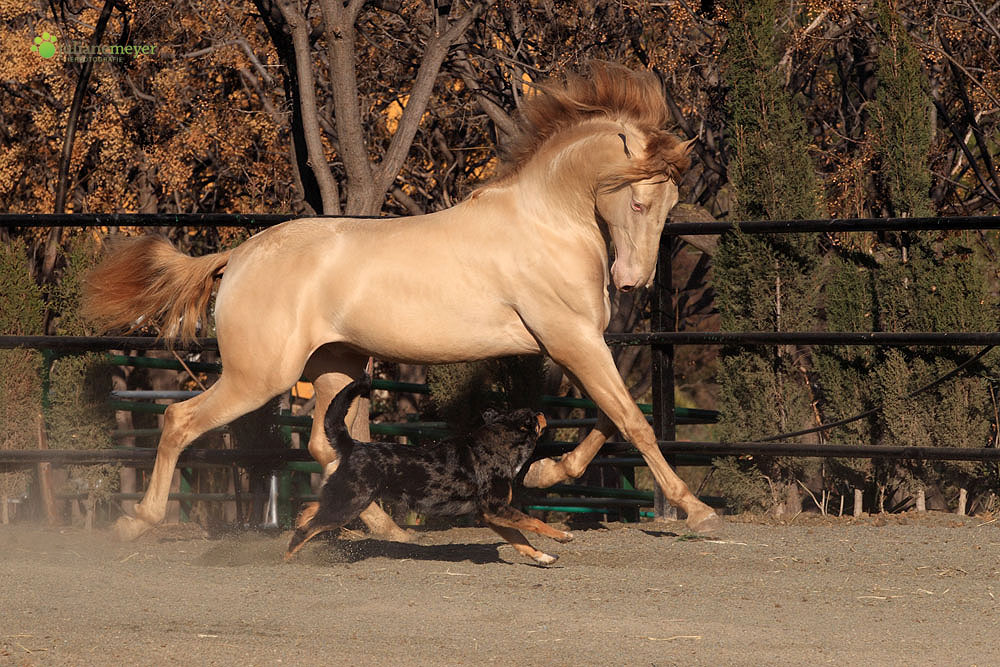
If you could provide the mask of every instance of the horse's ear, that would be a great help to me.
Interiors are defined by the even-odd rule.
[[[632,155],[628,147],[627,142],[626,135],[623,133],[618,133],[618,135],[621,139],[623,143],[624,152],[627,158],[631,159]]]

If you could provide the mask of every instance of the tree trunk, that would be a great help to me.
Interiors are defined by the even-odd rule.
[[[797,484],[793,481],[788,483],[781,483],[775,490],[775,505],[773,511],[774,517],[785,517],[794,516],[802,512],[802,495]]]
[[[863,505],[863,493],[861,489],[855,487],[854,492],[854,498],[853,517],[860,517],[864,514]]]

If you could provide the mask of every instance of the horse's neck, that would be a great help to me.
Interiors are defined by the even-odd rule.
[[[501,185],[488,188],[448,211],[467,221],[474,220],[486,226],[501,225],[527,241],[537,242],[542,239],[555,239],[569,251],[576,253],[593,252],[606,261],[606,240],[596,218],[594,197],[587,187],[567,188],[565,183],[548,182],[546,175],[526,171]],[[539,234],[545,230],[552,232]]]
[[[543,216],[565,226],[584,228],[592,233],[599,233],[596,211],[596,195],[600,180],[613,154],[608,148],[608,138],[618,126],[607,120],[596,120],[568,130],[547,141],[529,161],[522,166],[514,180],[519,199],[527,206],[535,206]]]

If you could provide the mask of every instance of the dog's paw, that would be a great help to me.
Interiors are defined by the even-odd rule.
[[[561,535],[558,537],[553,537],[554,540],[561,543],[567,543],[573,541],[575,538],[574,534],[569,532],[561,531]]]
[[[317,502],[306,503],[296,519],[295,524],[295,528],[302,528],[308,524],[316,514],[319,508],[319,503]]]

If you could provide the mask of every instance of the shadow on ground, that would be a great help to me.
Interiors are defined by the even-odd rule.
[[[464,562],[479,564],[503,562],[499,554],[500,541],[488,544],[420,544],[418,534],[414,543],[400,543],[368,538],[364,539],[342,539],[333,534],[317,536],[293,558],[290,564],[325,565],[355,563],[373,558],[406,559],[423,561]],[[291,532],[261,540],[260,533],[231,534],[213,543],[207,550],[193,561],[194,565],[213,567],[235,567],[251,565],[274,565],[283,564],[283,557]]]

